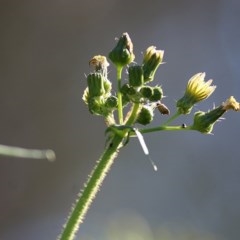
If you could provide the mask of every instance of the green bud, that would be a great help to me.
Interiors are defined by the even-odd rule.
[[[129,85],[133,87],[137,87],[142,86],[144,82],[143,75],[143,70],[141,66],[135,65],[136,66],[131,66],[128,68],[129,78]]]
[[[128,95],[131,96],[135,95],[137,92],[134,87],[129,86],[131,87],[128,89]]]
[[[152,96],[148,99],[151,101],[157,101],[161,100],[163,95],[163,91],[161,87],[160,86],[156,86],[152,88],[153,92]]]
[[[90,98],[98,96],[102,96],[110,93],[111,89],[111,82],[100,73],[94,72],[96,73],[90,73],[87,77],[88,89],[88,93]]]
[[[140,124],[145,125],[149,124],[153,119],[153,109],[149,106],[143,106],[141,110],[138,115],[137,121],[136,122]]]
[[[88,99],[88,107],[90,112],[95,115],[100,115],[106,117],[110,115],[108,114],[112,114],[113,110],[117,107],[117,99],[114,98],[116,97],[109,97],[106,99],[102,96],[98,96],[100,97],[96,97]]]
[[[104,78],[104,83],[103,81],[105,93],[107,95],[108,93],[109,95],[112,89],[112,83],[106,78]]]
[[[107,108],[112,108],[110,109],[117,108],[118,102],[118,101],[117,97],[113,96],[111,96],[107,98],[105,105]]]
[[[146,50],[146,51],[144,55],[143,62],[143,63],[144,81],[147,82],[153,81],[155,73],[157,69],[162,62],[164,53],[164,51],[160,50],[156,50],[156,47],[152,46]]]
[[[117,66],[123,67],[124,66],[130,63],[134,60],[135,56],[133,53],[133,45],[128,33],[123,33],[123,34],[118,41],[118,42],[115,48],[109,53],[109,57],[112,62]]]
[[[124,84],[121,88],[121,93],[126,95],[130,95],[131,96],[136,94],[136,92],[135,88],[131,86],[128,84]]]
[[[191,125],[191,129],[196,130],[202,133],[208,134],[212,132],[214,124],[219,120],[226,111],[232,110],[236,111],[240,111],[240,103],[236,101],[236,99],[232,96],[230,97],[218,107],[210,111],[206,112],[199,111],[195,113],[194,118],[194,122],[192,126]]]
[[[102,97],[92,97],[94,98],[89,98],[88,101],[88,105],[90,113],[97,115],[104,115],[103,107],[104,105],[102,101]]]
[[[221,106],[217,108],[216,108],[211,111],[207,112],[199,111],[195,113],[194,118],[194,122],[191,128],[191,129],[196,130],[202,133],[208,134],[212,132],[214,124],[215,124],[220,117],[224,114],[225,110],[223,110]]]
[[[148,86],[143,86],[142,88],[141,86],[140,93],[143,95],[141,96],[148,99],[153,95],[153,91],[152,87]]]
[[[96,96],[100,96],[104,94],[105,93],[104,84],[104,77],[99,73],[92,73],[87,76],[87,80],[89,91],[89,95],[91,98]]]

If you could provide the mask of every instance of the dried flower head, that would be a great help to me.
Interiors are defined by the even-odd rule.
[[[224,102],[222,104],[223,109],[226,110],[226,111],[231,109],[235,111],[239,111],[240,109],[240,103],[236,101],[236,99],[232,96],[230,97]]]
[[[93,57],[89,62],[89,66],[93,67],[96,72],[101,72],[106,78],[107,74],[107,69],[109,65],[109,62],[108,62],[106,57],[101,55],[97,55]]]

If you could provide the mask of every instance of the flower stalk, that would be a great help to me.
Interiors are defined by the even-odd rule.
[[[120,126],[122,123],[123,125],[123,112],[122,99],[121,86],[122,72],[123,68],[122,66],[118,66],[117,69],[117,79],[118,89],[117,93],[118,103],[118,116]]]
[[[141,134],[163,131],[183,131],[196,130],[202,133],[211,133],[214,125],[222,116],[226,111],[230,110],[239,111],[239,103],[232,96],[218,107],[210,111],[206,112],[200,111],[195,113],[193,120],[193,124],[189,126],[181,123],[175,126],[170,124],[182,115],[189,114],[193,108],[195,104],[208,98],[214,91],[217,86],[211,85],[213,80],[204,81],[205,73],[199,73],[194,75],[188,82],[184,96],[177,101],[176,106],[176,113],[171,116],[169,108],[162,102],[163,94],[162,86],[157,85],[153,87],[148,84],[154,80],[158,67],[162,64],[164,51],[152,46],[147,49],[143,57],[142,65],[136,65],[133,62],[135,56],[133,52],[133,44],[128,34],[124,33],[119,39],[116,45],[109,54],[109,58],[115,66],[117,71],[117,93],[112,92],[112,85],[107,75],[107,68],[109,65],[105,56],[97,55],[90,60],[89,64],[94,67],[94,71],[87,76],[87,87],[84,92],[83,99],[88,106],[90,113],[104,118],[107,126],[106,133],[108,136],[105,149],[88,179],[75,204],[59,239],[60,240],[73,240],[91,204],[118,154],[119,150],[128,143],[131,136],[137,136],[145,154],[149,153],[144,140]],[[155,116],[155,109],[158,109],[158,116],[169,117],[168,119],[154,127],[145,127],[150,124]],[[128,82],[122,85],[122,72],[124,68],[128,68]],[[126,106],[130,106],[128,111],[124,117],[123,111]],[[115,110],[118,115],[118,121],[115,121],[114,116]],[[144,128],[136,128],[137,124],[143,125]],[[154,170],[158,169],[154,163]]]
[[[94,169],[90,175],[85,187],[80,195],[80,197],[77,201],[72,211],[69,216],[68,220],[61,235],[58,239],[61,240],[73,240],[80,225],[83,221],[86,214],[90,206],[101,186],[105,178],[113,163],[115,158],[116,158],[120,148],[122,147],[122,142],[124,137],[118,135],[114,135],[110,141],[108,146],[103,153]]]

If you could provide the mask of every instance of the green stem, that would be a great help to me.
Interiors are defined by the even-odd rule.
[[[123,125],[130,126],[135,123],[136,119],[138,115],[139,107],[140,109],[140,104],[138,103],[134,103],[131,110],[129,117],[127,119],[125,124]]]
[[[161,125],[161,126],[150,128],[143,129],[139,129],[140,132],[143,133],[149,133],[159,131],[179,131],[188,130],[192,130],[191,127],[192,126],[187,127],[177,126],[169,126]]]
[[[117,80],[118,86],[117,84],[118,90],[117,89],[118,105],[118,112],[119,124],[122,125],[123,123],[123,113],[122,100],[121,85],[122,72],[123,68],[122,66],[118,66],[117,69]]]
[[[168,126],[168,124],[177,118],[182,114],[178,112],[177,112],[165,122],[161,125],[156,127],[150,128],[140,129],[138,130],[142,133],[149,133],[159,131],[177,131],[188,130],[192,130],[192,127],[190,126],[186,127],[178,126]]]
[[[85,216],[92,202],[100,188],[101,185],[106,176],[106,175],[114,161],[117,156],[119,150],[122,146],[122,141],[124,137],[118,135],[114,135],[110,143],[103,153],[94,169],[89,178],[86,184],[84,189],[79,196],[80,196],[75,205],[70,215],[61,235],[58,239],[61,240],[73,240],[77,231]]]

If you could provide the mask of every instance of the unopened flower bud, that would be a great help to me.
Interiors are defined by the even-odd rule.
[[[156,50],[156,47],[152,46],[150,46],[146,51],[144,55],[143,62],[144,81],[144,82],[148,82],[153,81],[155,73],[157,69],[162,62],[164,53],[164,51],[160,50]]]
[[[202,133],[207,134],[211,133],[213,129],[213,127],[217,120],[223,115],[225,111],[223,111],[222,107],[217,107],[219,108],[216,108],[211,111],[207,112],[199,111],[195,113],[194,118],[194,122],[191,128],[191,129],[196,130]]]
[[[107,108],[112,108],[110,109],[117,108],[118,102],[118,101],[117,97],[113,96],[111,96],[107,98],[105,105]]]
[[[137,87],[142,86],[144,81],[143,76],[143,70],[141,66],[135,65],[136,66],[131,66],[128,68],[129,78],[129,85],[133,87]]]
[[[102,96],[106,94],[110,93],[111,89],[111,82],[100,73],[96,73],[98,72],[94,73],[90,73],[87,77],[87,80],[89,92],[89,96],[90,98],[98,96]]]
[[[112,83],[106,78],[104,78],[104,82],[103,83],[104,85],[105,95],[110,95],[112,88]]]
[[[130,95],[130,96],[136,94],[136,92],[135,88],[131,86],[128,84],[124,84],[121,88],[122,95],[123,94]]]
[[[100,97],[92,97],[94,98],[89,98],[88,101],[88,106],[90,113],[97,115],[103,115],[102,107],[102,103],[100,99]]]
[[[136,122],[140,124],[145,125],[149,124],[153,119],[154,114],[153,113],[153,108],[149,106],[143,106],[140,112],[139,113],[138,117]]]
[[[194,122],[191,128],[191,129],[199,131],[199,132],[208,134],[211,133],[214,125],[222,116],[226,111],[230,110],[239,111],[240,109],[239,103],[237,102],[233,96],[232,96],[228,99],[218,107],[210,111],[206,112],[204,112],[200,111],[195,113],[194,118]]]
[[[92,73],[87,76],[87,80],[89,91],[89,95],[91,98],[94,97],[103,95],[105,93],[104,84],[104,78],[102,74],[98,73]]]
[[[142,88],[141,86],[140,93],[143,95],[141,96],[148,99],[153,95],[153,91],[152,87],[148,86],[143,86]]]
[[[206,99],[212,94],[216,87],[217,86],[211,86],[212,82],[212,80],[204,81],[205,75],[205,73],[200,73],[196,74],[189,80],[183,97],[177,101],[177,105],[178,111],[181,114],[188,114],[190,113],[192,108],[196,103]]]
[[[109,53],[109,57],[113,63],[117,66],[123,67],[124,66],[130,63],[134,60],[135,56],[133,53],[133,45],[128,33],[123,33],[123,34],[118,41],[118,42],[115,48]]]
[[[153,92],[152,96],[148,99],[151,101],[158,101],[162,99],[163,95],[163,91],[161,87],[160,86],[156,86],[152,88]]]

